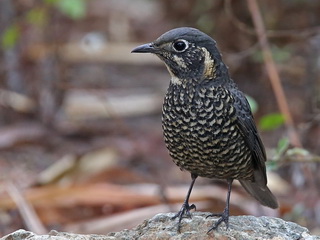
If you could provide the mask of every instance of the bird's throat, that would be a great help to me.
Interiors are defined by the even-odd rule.
[[[164,65],[166,66],[171,77],[171,83],[175,85],[180,85],[182,84],[182,80],[177,77],[171,70],[169,66],[166,64]]]

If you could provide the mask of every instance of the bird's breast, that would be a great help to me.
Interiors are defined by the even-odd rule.
[[[163,123],[164,127],[174,127],[174,129],[169,129],[181,135],[186,134],[197,136],[201,136],[205,131],[209,135],[214,135],[221,131],[222,132],[228,130],[228,132],[235,130],[233,124],[236,120],[236,114],[232,97],[227,90],[221,87],[217,88],[211,87],[213,88],[203,88],[199,89],[185,88],[169,88],[164,100],[163,109]]]
[[[179,88],[174,86],[169,88],[164,100],[162,121],[165,140],[168,149],[175,163],[181,168],[202,176],[224,178],[232,175],[232,178],[238,178],[234,172],[228,172],[228,166],[233,166],[238,158],[248,160],[250,155],[245,146],[244,141],[236,125],[237,118],[234,106],[234,100],[228,90],[222,87],[199,88],[195,87],[189,87]],[[221,176],[217,175],[216,170],[222,169]]]

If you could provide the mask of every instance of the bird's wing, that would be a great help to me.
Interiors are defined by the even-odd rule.
[[[230,89],[235,101],[234,104],[237,114],[237,124],[238,128],[243,136],[252,154],[252,159],[254,168],[254,172],[255,182],[260,183],[262,186],[267,184],[266,170],[265,163],[266,159],[266,155],[264,147],[259,135],[251,112],[249,103],[243,93],[241,92],[235,87]]]

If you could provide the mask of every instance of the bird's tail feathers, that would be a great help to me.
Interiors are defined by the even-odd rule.
[[[253,182],[246,180],[238,180],[248,193],[263,205],[274,209],[279,207],[277,206],[279,206],[277,201],[275,197],[270,190],[266,185],[260,186],[257,182]]]

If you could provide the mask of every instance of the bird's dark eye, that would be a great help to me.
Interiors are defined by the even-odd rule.
[[[188,42],[185,40],[177,40],[177,41],[173,43],[173,47],[175,51],[180,52],[181,52],[185,51],[188,47]]]

